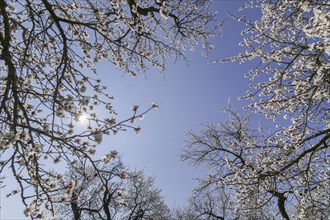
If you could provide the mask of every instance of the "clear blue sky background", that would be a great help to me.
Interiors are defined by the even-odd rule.
[[[210,64],[211,60],[229,57],[244,49],[238,46],[241,39],[240,33],[246,26],[230,19],[222,28],[223,37],[217,37],[211,40],[216,47],[208,59],[201,56],[200,47],[194,52],[189,51],[187,55],[191,61],[188,65],[184,63],[174,63],[168,59],[168,66],[164,77],[156,70],[150,70],[145,77],[141,75],[136,78],[124,75],[115,69],[108,63],[102,63],[97,66],[104,85],[108,86],[109,92],[115,97],[114,106],[122,119],[130,116],[132,105],[138,105],[145,109],[149,107],[152,101],[158,103],[160,108],[147,114],[143,121],[138,122],[142,129],[137,136],[134,131],[120,132],[115,136],[105,136],[99,150],[105,152],[115,149],[122,155],[124,163],[134,169],[144,169],[146,174],[156,177],[156,186],[162,189],[162,194],[170,208],[184,205],[197,183],[192,179],[206,175],[204,170],[191,167],[180,161],[180,152],[185,143],[185,134],[189,129],[198,130],[200,122],[214,122],[226,119],[226,115],[217,111],[221,107],[226,106],[229,96],[237,106],[242,106],[242,103],[237,103],[237,97],[243,94],[248,88],[249,81],[243,77],[251,67],[251,63],[241,65],[237,63],[225,64]],[[1,190],[1,208],[0,219],[25,219],[19,197],[4,198],[10,189],[10,187]],[[228,12],[240,14],[237,10],[246,1],[229,1],[215,0],[213,4],[214,10],[218,11],[220,19],[226,18]],[[257,16],[258,12],[250,11],[253,16]]]

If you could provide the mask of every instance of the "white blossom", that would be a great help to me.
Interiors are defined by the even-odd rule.
[[[102,140],[102,133],[98,132],[99,133],[94,133],[93,135],[94,139],[97,144],[101,144]]]

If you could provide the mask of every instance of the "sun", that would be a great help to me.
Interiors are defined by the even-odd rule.
[[[85,113],[81,113],[78,118],[78,120],[80,123],[84,123],[87,122],[88,118],[88,115]]]

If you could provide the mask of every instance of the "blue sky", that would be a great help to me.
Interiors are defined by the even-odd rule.
[[[147,108],[153,102],[159,103],[159,109],[152,111],[146,115],[145,119],[138,124],[143,128],[137,136],[134,131],[130,131],[107,137],[104,142],[108,147],[117,149],[122,155],[124,162],[133,168],[144,169],[145,173],[156,177],[156,186],[161,188],[167,203],[170,207],[184,205],[196,183],[193,178],[200,177],[206,174],[203,170],[190,167],[185,163],[180,161],[180,152],[185,143],[185,134],[189,129],[198,130],[200,122],[215,122],[226,119],[226,115],[218,111],[219,107],[227,106],[229,96],[237,106],[242,106],[242,103],[237,103],[237,97],[243,94],[248,88],[249,80],[244,78],[244,74],[251,68],[251,64],[245,64],[241,65],[237,63],[221,64],[211,64],[211,60],[223,58],[234,55],[243,49],[237,45],[241,39],[240,32],[246,26],[230,19],[224,26],[222,32],[223,36],[212,39],[216,47],[208,59],[201,56],[200,48],[193,52],[188,51],[187,55],[190,59],[190,64],[180,63],[173,64],[170,59],[164,76],[154,70],[149,71],[146,76],[140,76],[133,78],[127,75],[113,74],[109,70],[105,70],[107,64],[102,64],[101,71],[108,75],[102,83],[109,84],[109,89],[115,97],[115,107],[120,114],[129,111],[125,116],[129,116],[132,105],[137,104],[142,108]],[[236,12],[244,1],[214,1],[214,10],[218,11],[221,18],[225,18],[228,12]]]
[[[225,58],[244,50],[237,45],[241,39],[240,33],[245,26],[230,19],[222,28],[223,37],[217,37],[212,40],[216,47],[208,59],[201,56],[200,47],[193,52],[188,51],[187,55],[190,59],[189,66],[185,63],[174,63],[168,59],[168,65],[164,76],[152,68],[145,76],[141,75],[135,78],[128,75],[124,75],[115,69],[108,63],[98,64],[97,68],[104,85],[108,86],[109,92],[115,97],[114,106],[118,113],[120,118],[127,118],[131,113],[131,107],[138,104],[141,109],[147,109],[153,101],[159,104],[159,109],[149,112],[143,121],[138,122],[142,129],[138,135],[133,131],[123,132],[105,137],[99,149],[100,153],[115,149],[122,155],[124,163],[134,169],[144,169],[145,173],[156,178],[156,186],[161,189],[167,203],[171,207],[184,205],[196,183],[193,178],[202,176],[206,174],[204,170],[191,167],[180,161],[180,151],[184,145],[185,135],[189,129],[198,130],[200,122],[214,122],[226,119],[226,115],[218,111],[219,108],[227,105],[229,96],[237,106],[242,106],[242,103],[237,103],[237,97],[243,94],[248,88],[249,81],[243,77],[251,67],[251,63],[241,65],[237,63],[223,64],[210,64],[213,59]],[[23,209],[20,205],[18,196],[6,200],[5,196],[11,187],[1,190],[1,212],[0,219],[24,219]],[[218,11],[221,19],[226,17],[227,11],[239,15],[238,9],[245,1],[219,1],[214,1],[214,10]]]

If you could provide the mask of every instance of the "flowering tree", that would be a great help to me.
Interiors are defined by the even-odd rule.
[[[136,171],[132,172],[128,172],[127,177],[128,182],[126,186],[126,192],[123,197],[124,201],[124,211],[122,215],[119,219],[136,220],[152,219],[159,220],[165,220],[170,219],[170,213],[168,208],[164,201],[163,197],[161,195],[161,190],[157,189],[154,185],[154,178],[152,177],[145,176],[142,171]]]
[[[308,186],[317,185],[312,189],[302,183],[301,176],[304,172],[297,174],[298,164],[292,165],[295,167],[282,172],[276,173],[276,167],[283,165],[282,158],[286,154],[274,150],[275,146],[268,143],[275,137],[266,132],[261,126],[258,130],[252,128],[250,124],[250,117],[247,115],[241,115],[231,107],[225,110],[229,115],[229,120],[226,122],[221,122],[213,124],[204,124],[202,130],[198,133],[191,131],[188,134],[189,139],[182,155],[183,159],[197,166],[203,165],[209,169],[209,173],[207,178],[200,180],[200,185],[196,190],[198,196],[203,195],[198,201],[205,199],[212,188],[211,195],[229,199],[226,201],[216,200],[219,204],[211,206],[215,212],[220,212],[224,207],[228,207],[228,212],[234,217],[233,209],[241,216],[245,216],[250,219],[272,219],[280,214],[283,218],[290,219],[290,215],[297,217],[303,214],[305,219],[317,217],[321,219],[329,215],[329,187],[322,185],[328,182],[319,180],[323,176],[314,176],[309,180],[304,181],[311,181]],[[314,175],[326,172],[323,161],[311,165],[308,158],[309,166],[315,166],[321,168],[310,171]],[[313,199],[311,204],[305,207],[304,200]]]
[[[234,212],[234,208],[233,208],[231,200],[227,194],[223,188],[222,192],[219,188],[214,189],[204,186],[203,189],[196,190],[196,192],[188,201],[188,206],[174,210],[173,215],[173,219],[180,220],[197,220],[202,219],[209,220],[240,219]],[[213,187],[212,183],[210,186]]]
[[[87,167],[83,164],[75,164],[61,179],[60,183],[63,187],[64,191],[59,193],[60,196],[54,203],[56,211],[56,217],[59,219],[73,219],[77,220],[84,219],[124,219],[128,220],[141,219],[168,219],[169,211],[162,198],[158,189],[154,187],[154,179],[150,177],[146,177],[142,171],[130,171],[123,166],[115,151],[111,160],[106,166],[98,163],[100,172],[91,167]],[[46,216],[50,213],[45,211],[42,215]]]
[[[223,110],[229,114],[229,118],[228,122],[221,122],[213,124],[203,124],[203,129],[198,133],[191,131],[188,134],[187,144],[183,151],[182,158],[194,165],[198,166],[203,165],[209,169],[209,173],[205,179],[201,179],[199,183],[199,187],[195,189],[200,201],[207,199],[211,201],[206,195],[212,195],[219,198],[215,200],[217,204],[212,206],[213,213],[223,213],[222,215],[228,214],[233,218],[237,217],[237,214],[252,219],[265,219],[262,213],[267,213],[268,202],[275,202],[270,199],[277,200],[270,192],[268,198],[262,193],[269,194],[265,187],[271,188],[273,186],[268,179],[264,180],[257,175],[262,166],[256,162],[259,150],[259,146],[263,146],[264,142],[264,137],[260,136],[259,132],[250,127],[249,116],[241,115],[232,107]],[[269,151],[266,147],[265,152]],[[261,159],[264,156],[260,155]]]
[[[241,45],[248,48],[245,52],[227,60],[245,62],[253,59],[259,60],[260,64],[245,75],[253,81],[252,90],[247,92],[243,98],[251,101],[250,109],[273,120],[275,125],[272,129],[260,130],[254,130],[249,124],[248,118],[240,115],[231,109],[229,111],[231,116],[228,122],[211,125],[207,125],[200,134],[190,133],[188,144],[183,154],[183,158],[195,164],[206,164],[213,172],[205,182],[232,187],[236,198],[238,212],[246,214],[273,204],[277,206],[277,212],[285,219],[303,219],[312,218],[322,219],[329,215],[330,159],[330,120],[329,116],[330,108],[330,64],[329,60],[330,50],[330,33],[329,29],[330,15],[330,6],[328,1],[250,1],[245,7],[260,7],[263,16],[256,21],[252,21],[245,17],[233,17],[245,23],[249,27],[241,33],[245,38]]]
[[[55,168],[50,169],[50,164],[55,163],[61,164],[83,162],[97,170],[95,163],[99,158],[93,158],[98,144],[102,144],[102,135],[115,133],[130,127],[137,132],[141,129],[130,124],[153,108],[158,108],[156,103],[145,111],[139,112],[137,106],[133,107],[132,117],[124,120],[116,120],[116,113],[112,106],[112,97],[97,78],[94,64],[101,60],[107,60],[120,70],[133,76],[154,67],[165,70],[165,57],[183,58],[186,45],[194,48],[198,41],[203,43],[206,54],[211,47],[207,40],[216,33],[218,26],[211,28],[207,25],[214,20],[214,15],[210,10],[208,1],[198,2],[187,0],[182,1],[142,0],[102,0],[98,1],[82,0],[77,1],[57,0],[0,0],[0,134],[0,172],[9,167],[18,184],[18,189],[14,189],[8,196],[19,193],[25,206],[36,207],[34,212],[24,212],[28,217],[37,218],[43,205],[53,212],[53,196],[58,192],[61,185]],[[76,127],[80,117],[87,117],[88,128],[82,131]],[[103,162],[108,162],[112,152],[102,158]]]

